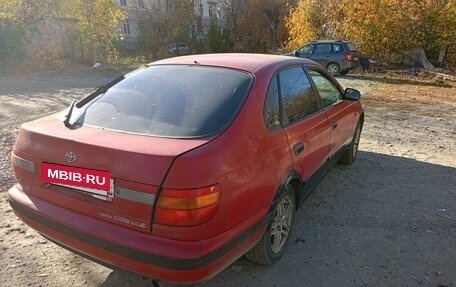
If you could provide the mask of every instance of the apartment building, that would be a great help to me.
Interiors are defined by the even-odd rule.
[[[121,24],[121,28],[124,39],[125,50],[135,50],[138,48],[139,36],[139,23],[142,17],[150,10],[152,6],[149,0],[116,0],[115,1],[125,13],[126,17],[125,21]]]
[[[138,49],[139,37],[139,24],[142,18],[148,13],[155,12],[153,9],[157,9],[156,3],[160,1],[166,6],[167,1],[174,1],[172,0],[115,0],[115,1],[126,14],[127,18],[121,25],[122,32],[125,40],[125,49],[130,51]],[[192,29],[192,34],[190,38],[200,41],[205,39],[208,34],[211,18],[215,17],[222,34],[226,26],[226,22],[224,14],[224,0],[188,0],[194,3],[194,12],[197,17]]]
[[[218,27],[220,28],[222,33],[226,26],[224,0],[195,0],[195,14],[199,17],[195,26],[195,36],[205,38],[207,35],[209,28],[211,20],[214,16],[217,20]]]

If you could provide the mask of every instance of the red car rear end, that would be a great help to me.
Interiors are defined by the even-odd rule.
[[[300,194],[307,179],[310,183],[315,172],[301,172],[289,143],[292,139],[287,128],[270,131],[264,121],[265,95],[272,77],[282,68],[309,61],[279,56],[229,55],[209,55],[177,58],[154,63],[141,71],[135,72],[79,102],[64,112],[25,124],[21,128],[11,157],[18,184],[9,190],[8,197],[15,212],[23,221],[54,242],[101,263],[116,266],[166,282],[193,283],[210,278],[258,244],[277,214],[276,203],[281,204],[283,184],[296,187],[289,205],[294,211],[306,196]],[[323,108],[320,116],[309,119],[320,126],[319,140],[304,140],[306,146],[301,156],[316,150],[307,162],[317,170],[328,161],[331,151],[330,136],[330,126]],[[355,127],[363,112],[358,101],[345,101],[342,112],[335,113],[351,119],[345,123],[347,135],[342,137],[344,152],[350,142],[356,141]],[[281,257],[283,240],[278,246],[277,258]],[[321,147],[320,140],[329,142]],[[290,176],[295,171],[296,178]]]

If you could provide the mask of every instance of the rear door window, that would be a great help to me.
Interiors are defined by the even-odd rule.
[[[332,44],[332,52],[335,53],[339,53],[343,52],[343,47],[339,44]]]
[[[302,67],[292,67],[279,73],[280,81],[280,91],[283,108],[283,118],[284,124],[292,123],[298,121],[303,118],[316,112],[319,111],[319,104],[315,95],[310,81]]]
[[[267,92],[265,104],[264,109],[264,118],[266,126],[270,129],[274,129],[280,126],[280,111],[279,94],[277,76],[274,76],[270,84]]]
[[[315,48],[314,54],[327,54],[331,52],[331,44],[317,44]]]
[[[252,77],[249,73],[224,68],[181,65],[163,65],[161,66],[152,66],[131,75],[109,89],[106,93],[89,103],[76,123],[83,125],[89,125],[127,132],[164,137],[200,137],[214,135],[226,128],[234,119],[245,100],[252,82]]]

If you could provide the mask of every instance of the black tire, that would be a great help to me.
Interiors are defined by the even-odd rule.
[[[251,261],[263,265],[270,265],[278,261],[282,256],[285,250],[291,234],[296,208],[296,201],[294,192],[292,186],[288,184],[285,186],[281,195],[274,207],[274,216],[271,223],[268,224],[267,228],[260,241],[250,250],[244,256]]]
[[[326,68],[329,74],[333,76],[336,76],[340,74],[340,68],[338,64],[336,63],[332,63],[328,64]]]
[[[355,132],[352,140],[350,144],[348,149],[344,152],[339,161],[341,163],[349,165],[353,163],[356,159],[357,157],[359,144],[360,136],[362,128],[362,121],[359,121],[355,130]]]

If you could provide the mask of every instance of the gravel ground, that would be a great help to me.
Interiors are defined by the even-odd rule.
[[[366,115],[358,160],[353,166],[335,166],[323,180],[298,213],[289,247],[282,260],[273,266],[267,267],[258,266],[242,258],[211,280],[197,286],[439,286],[456,286],[456,84],[437,79],[403,76],[366,74],[340,77],[340,82],[345,86],[362,90]],[[87,71],[83,74],[63,74],[49,73],[38,75],[0,77],[0,224],[0,286],[153,286],[153,281],[125,271],[109,269],[73,254],[49,242],[17,219],[6,201],[6,192],[14,183],[9,161],[9,156],[19,124],[64,109],[75,96],[83,95],[118,75],[116,71],[96,72]]]

